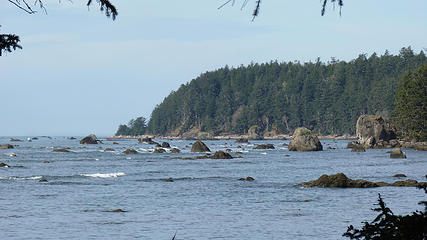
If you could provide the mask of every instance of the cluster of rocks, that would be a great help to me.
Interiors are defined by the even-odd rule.
[[[340,173],[332,175],[327,175],[325,174],[321,176],[316,180],[301,183],[300,185],[307,187],[316,187],[339,188],[370,188],[387,186],[408,187],[423,187],[427,186],[427,182],[418,182],[414,180],[409,179],[404,181],[397,181],[393,183],[379,182],[373,182],[361,179],[354,180],[349,178],[343,173]]]

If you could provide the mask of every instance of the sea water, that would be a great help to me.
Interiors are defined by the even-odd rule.
[[[412,187],[387,187],[363,189],[316,188],[303,188],[297,184],[316,179],[323,174],[345,173],[349,178],[391,182],[399,180],[391,176],[401,172],[411,179],[424,182],[427,171],[427,152],[404,149],[408,159],[389,159],[389,149],[369,149],[365,152],[355,153],[345,148],[348,142],[344,140],[321,140],[325,151],[315,152],[290,152],[284,144],[290,140],[252,141],[248,144],[236,143],[232,140],[220,140],[204,141],[212,151],[230,149],[233,159],[216,160],[212,159],[191,159],[205,154],[190,152],[192,140],[167,140],[171,146],[179,148],[182,153],[152,153],[154,145],[138,144],[135,139],[112,142],[104,139],[103,144],[91,145],[80,145],[78,139],[71,140],[66,137],[40,137],[30,142],[21,136],[22,142],[9,142],[10,137],[0,137],[0,144],[14,144],[16,148],[0,150],[0,162],[8,164],[10,168],[0,168],[0,239],[141,239],[170,240],[176,234],[175,239],[189,240],[210,239],[255,239],[345,239],[342,235],[350,224],[360,227],[362,221],[372,221],[377,214],[371,210],[377,202],[379,192],[394,214],[407,214],[424,208],[418,202],[425,199],[425,192]],[[273,143],[276,149],[268,150],[254,150],[254,146],[262,143]],[[138,154],[126,155],[121,152],[129,148],[137,150]],[[51,152],[55,148],[69,148],[69,153]],[[239,181],[238,178],[252,176],[255,181]],[[116,150],[111,152],[103,150],[108,147]],[[110,212],[119,208],[124,212]],[[160,143],[165,140],[154,139]]]

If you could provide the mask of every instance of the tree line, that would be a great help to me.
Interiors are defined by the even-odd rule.
[[[393,55],[386,51],[381,57],[375,53],[370,56],[363,54],[348,62],[333,59],[326,63],[319,61],[302,63],[298,62],[285,62],[253,63],[247,66],[227,67],[205,73],[185,84],[165,98],[153,111],[145,129],[147,133],[159,135],[179,135],[189,131],[209,132],[213,135],[236,134],[246,134],[249,128],[256,125],[262,133],[292,133],[295,128],[304,126],[321,134],[354,134],[356,120],[362,114],[373,114],[382,116],[389,121],[395,107],[395,97],[403,75],[409,70],[413,70],[427,62],[424,52],[414,53],[411,47],[400,49],[399,54]]]

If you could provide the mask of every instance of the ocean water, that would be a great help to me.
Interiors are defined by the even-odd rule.
[[[151,153],[152,145],[138,144],[136,140],[120,140],[118,146],[107,140],[98,145],[79,145],[79,139],[71,140],[66,137],[41,137],[31,142],[9,142],[9,137],[0,137],[0,144],[10,143],[17,146],[13,149],[0,150],[0,162],[8,164],[11,168],[0,168],[0,239],[171,239],[176,233],[176,239],[225,239],[229,240],[254,239],[346,239],[341,236],[350,224],[360,227],[362,221],[372,221],[377,214],[370,210],[376,204],[379,192],[387,205],[397,214],[407,214],[424,208],[418,202],[425,199],[424,192],[415,188],[388,187],[363,189],[304,188],[297,185],[301,182],[317,179],[321,174],[333,174],[341,172],[354,179],[362,178],[367,180],[392,182],[400,179],[393,178],[393,174],[402,173],[418,181],[424,181],[427,173],[427,152],[405,150],[408,159],[390,159],[386,149],[374,149],[361,153],[354,153],[345,148],[347,140],[321,140],[325,150],[329,146],[336,148],[319,152],[289,152],[283,144],[289,140],[252,141],[248,144],[240,144],[230,140],[204,141],[212,151],[230,148],[235,159],[221,160],[206,159],[188,160],[182,158],[203,155],[190,152],[193,141],[185,140],[167,140],[172,146],[181,149],[181,154],[166,153],[158,154]],[[271,143],[277,148],[273,150],[253,150],[254,144]],[[120,153],[129,147],[137,150],[140,154],[126,155]],[[70,153],[55,153],[52,149],[70,147]],[[256,179],[251,182],[237,180],[248,175]],[[115,152],[104,152],[106,147],[115,148]],[[121,209],[127,212],[108,212],[115,209]],[[49,182],[39,182],[44,178]],[[170,178],[174,181],[164,181]],[[28,137],[19,137],[24,140]]]

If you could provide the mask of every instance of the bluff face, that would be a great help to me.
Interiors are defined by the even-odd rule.
[[[387,119],[394,108],[394,99],[397,87],[403,74],[407,69],[417,67],[427,61],[425,53],[414,54],[410,48],[403,48],[399,55],[394,56],[387,53],[381,56],[374,54],[369,57],[362,55],[349,62],[333,61],[326,64],[321,62],[297,63],[280,63],[274,62],[231,68],[227,67],[205,73],[171,93],[153,111],[146,131],[151,134],[177,136],[195,135],[202,133],[210,135],[245,134],[256,126],[257,134],[262,136],[293,132],[297,127],[303,126],[322,134],[355,134],[355,122],[361,114],[373,114],[382,116]]]

